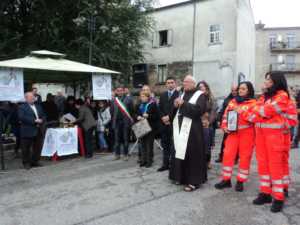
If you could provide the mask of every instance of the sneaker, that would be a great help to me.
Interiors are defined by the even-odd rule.
[[[278,200],[273,200],[271,208],[271,212],[275,213],[280,212],[282,211],[284,203],[284,201]]]
[[[272,203],[272,198],[270,194],[260,193],[259,194],[257,198],[253,200],[253,204],[256,205],[261,205],[269,203]]]
[[[225,180],[227,181],[223,180],[222,181],[216,184],[215,183],[215,188],[220,190],[226,188],[231,188],[232,187],[231,180]]]
[[[123,159],[124,161],[128,161],[129,160],[129,156],[127,155],[125,155]]]
[[[235,186],[235,191],[239,192],[243,192],[244,189],[243,182],[237,181],[236,185]]]

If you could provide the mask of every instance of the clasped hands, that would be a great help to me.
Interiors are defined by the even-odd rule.
[[[146,113],[144,113],[143,116],[138,116],[137,119],[139,121],[145,119],[146,119],[150,116]]]
[[[179,97],[180,98],[175,99],[174,104],[175,108],[178,108],[182,106],[184,102],[184,100],[183,99]]]
[[[35,123],[40,124],[44,123],[43,122],[43,120],[41,119],[37,119],[36,118]]]

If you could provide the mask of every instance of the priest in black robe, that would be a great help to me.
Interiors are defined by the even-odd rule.
[[[188,192],[193,191],[200,187],[200,185],[207,181],[207,165],[206,161],[205,148],[201,116],[205,113],[206,103],[207,100],[204,94],[199,94],[195,96],[193,95],[198,91],[196,88],[196,81],[191,75],[187,75],[183,82],[183,97],[177,98],[174,102],[175,109],[174,116],[178,112],[177,116],[175,116],[173,123],[175,123],[178,119],[178,126],[180,133],[184,117],[190,118],[192,122],[191,123],[189,135],[187,139],[187,143],[186,148],[184,159],[180,159],[176,156],[172,159],[169,177],[174,183],[179,184],[185,185],[184,190]],[[195,104],[191,103],[191,98],[197,97],[194,103]],[[175,137],[174,142],[178,141]]]

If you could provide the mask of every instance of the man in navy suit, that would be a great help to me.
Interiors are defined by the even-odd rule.
[[[167,90],[160,96],[159,107],[161,120],[163,125],[161,138],[161,142],[163,149],[163,165],[157,170],[160,172],[164,171],[169,169],[170,161],[175,152],[173,145],[173,141],[172,124],[173,118],[172,118],[174,107],[174,100],[179,97],[179,93],[176,89],[176,82],[174,78],[169,76],[166,80],[166,84]]]
[[[18,110],[18,115],[21,125],[20,131],[21,133],[21,142],[22,156],[23,164],[25,169],[29,169],[32,167],[38,167],[42,165],[39,162],[40,158],[43,141],[43,124],[45,120],[45,116],[42,109],[39,105],[35,103],[35,95],[31,92],[26,92],[25,97],[26,103],[21,105]]]

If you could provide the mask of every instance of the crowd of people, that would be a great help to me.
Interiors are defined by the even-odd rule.
[[[260,95],[257,95],[251,82],[242,82],[237,86],[233,86],[231,92],[219,110],[217,102],[207,82],[203,81],[197,83],[193,76],[187,75],[179,88],[174,77],[166,78],[166,90],[157,99],[149,86],[144,85],[140,91],[137,99],[130,94],[129,89],[119,85],[113,92],[112,101],[95,101],[88,96],[83,99],[77,99],[73,96],[64,97],[60,90],[55,97],[48,93],[46,101],[42,101],[35,88],[25,94],[26,103],[20,105],[9,103],[4,114],[17,140],[16,155],[21,145],[23,163],[26,170],[40,165],[39,161],[44,130],[45,127],[57,127],[62,116],[66,114],[71,114],[77,119],[71,123],[80,126],[84,133],[85,153],[86,158],[93,157],[94,151],[114,154],[114,160],[129,161],[129,145],[135,138],[131,129],[132,125],[146,119],[151,129],[148,133],[138,139],[138,160],[139,166],[148,168],[152,166],[154,157],[154,144],[156,139],[161,139],[162,154],[163,158],[158,172],[169,170],[169,178],[175,185],[184,185],[184,191],[191,192],[197,189],[207,181],[207,170],[212,169],[211,154],[215,144],[215,130],[220,127],[224,132],[221,149],[217,163],[222,163],[221,180],[215,186],[218,190],[232,187],[231,179],[234,165],[238,164],[235,190],[239,192],[244,191],[244,183],[248,180],[252,156],[255,149],[260,179],[259,196],[252,202],[256,205],[272,203],[271,212],[278,212],[282,210],[285,198],[288,197],[288,189],[290,181],[289,172],[289,150],[293,147],[298,147],[298,109],[300,105],[300,96],[290,92],[284,74],[277,72],[267,73]]]

